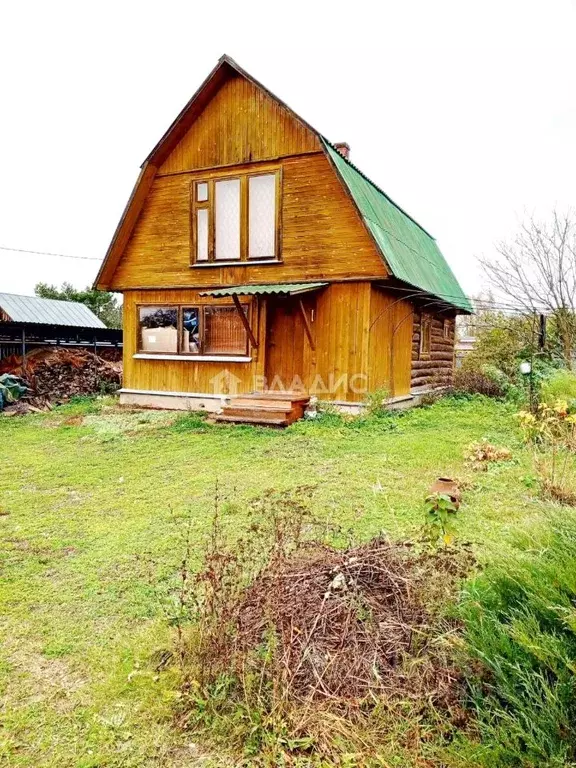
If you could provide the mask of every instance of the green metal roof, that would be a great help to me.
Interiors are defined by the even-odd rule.
[[[254,285],[241,285],[201,292],[201,296],[219,297],[249,295],[267,295],[271,294],[290,295],[295,295],[319,289],[329,284],[326,282],[314,282],[310,283],[289,283]]]
[[[473,312],[472,306],[438,247],[434,238],[398,206],[381,190],[338,152],[327,140],[322,139],[335,167],[349,191],[393,276],[466,312]]]

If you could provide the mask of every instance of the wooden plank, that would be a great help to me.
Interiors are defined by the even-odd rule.
[[[247,318],[239,298],[236,294],[232,298],[235,305],[252,345],[257,348],[258,346],[258,342],[255,337],[251,328],[248,318]]]
[[[302,125],[288,109],[273,97],[263,92],[260,86],[232,74],[222,82],[201,111],[195,115],[190,127],[178,137],[178,141],[159,167],[161,173],[167,173],[241,163],[303,152],[318,151],[321,147],[317,134],[311,129],[302,130]],[[215,141],[214,136],[222,136],[222,141]]]
[[[300,310],[304,326],[305,332],[307,336],[311,349],[315,351],[315,343],[313,337],[311,328],[302,299],[299,299],[298,303]]]
[[[134,227],[141,212],[150,190],[157,170],[155,166],[145,163],[142,168],[127,204],[117,227],[94,284],[97,289],[108,290],[119,262],[130,239]]]

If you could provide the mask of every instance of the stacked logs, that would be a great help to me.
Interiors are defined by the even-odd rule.
[[[0,361],[0,373],[11,373],[23,379],[29,389],[28,398],[37,398],[39,402],[56,402],[67,399],[73,396],[113,391],[119,387],[121,382],[122,366],[121,362],[114,362],[105,360],[85,349],[79,348],[46,347],[32,350],[24,358],[17,356],[8,357]]]
[[[414,318],[412,345],[412,355],[411,388],[428,387],[439,387],[450,386],[453,380],[454,362],[455,328],[455,318],[444,315],[431,315],[416,311]],[[431,324],[431,340],[430,353],[424,356],[420,352],[422,325],[423,317]],[[445,335],[445,321],[447,326]]]

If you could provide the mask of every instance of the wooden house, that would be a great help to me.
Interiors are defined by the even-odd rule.
[[[343,406],[359,406],[371,392],[384,390],[391,402],[408,401],[424,388],[449,384],[454,366],[455,315],[470,312],[470,305],[432,236],[349,161],[347,144],[333,144],[228,57],[224,56],[147,157],[94,285],[100,289],[124,293],[124,377],[121,401],[149,406],[219,410],[232,396],[253,394],[232,404],[234,420],[253,417],[255,407],[294,393],[293,404],[309,395]],[[273,405],[281,418],[282,403]]]

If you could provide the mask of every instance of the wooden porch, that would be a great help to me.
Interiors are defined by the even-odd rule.
[[[310,399],[308,394],[300,392],[283,392],[265,391],[236,396],[231,399],[230,403],[224,406],[223,410],[214,417],[217,422],[227,422],[251,424],[280,427],[285,427],[302,418]]]

